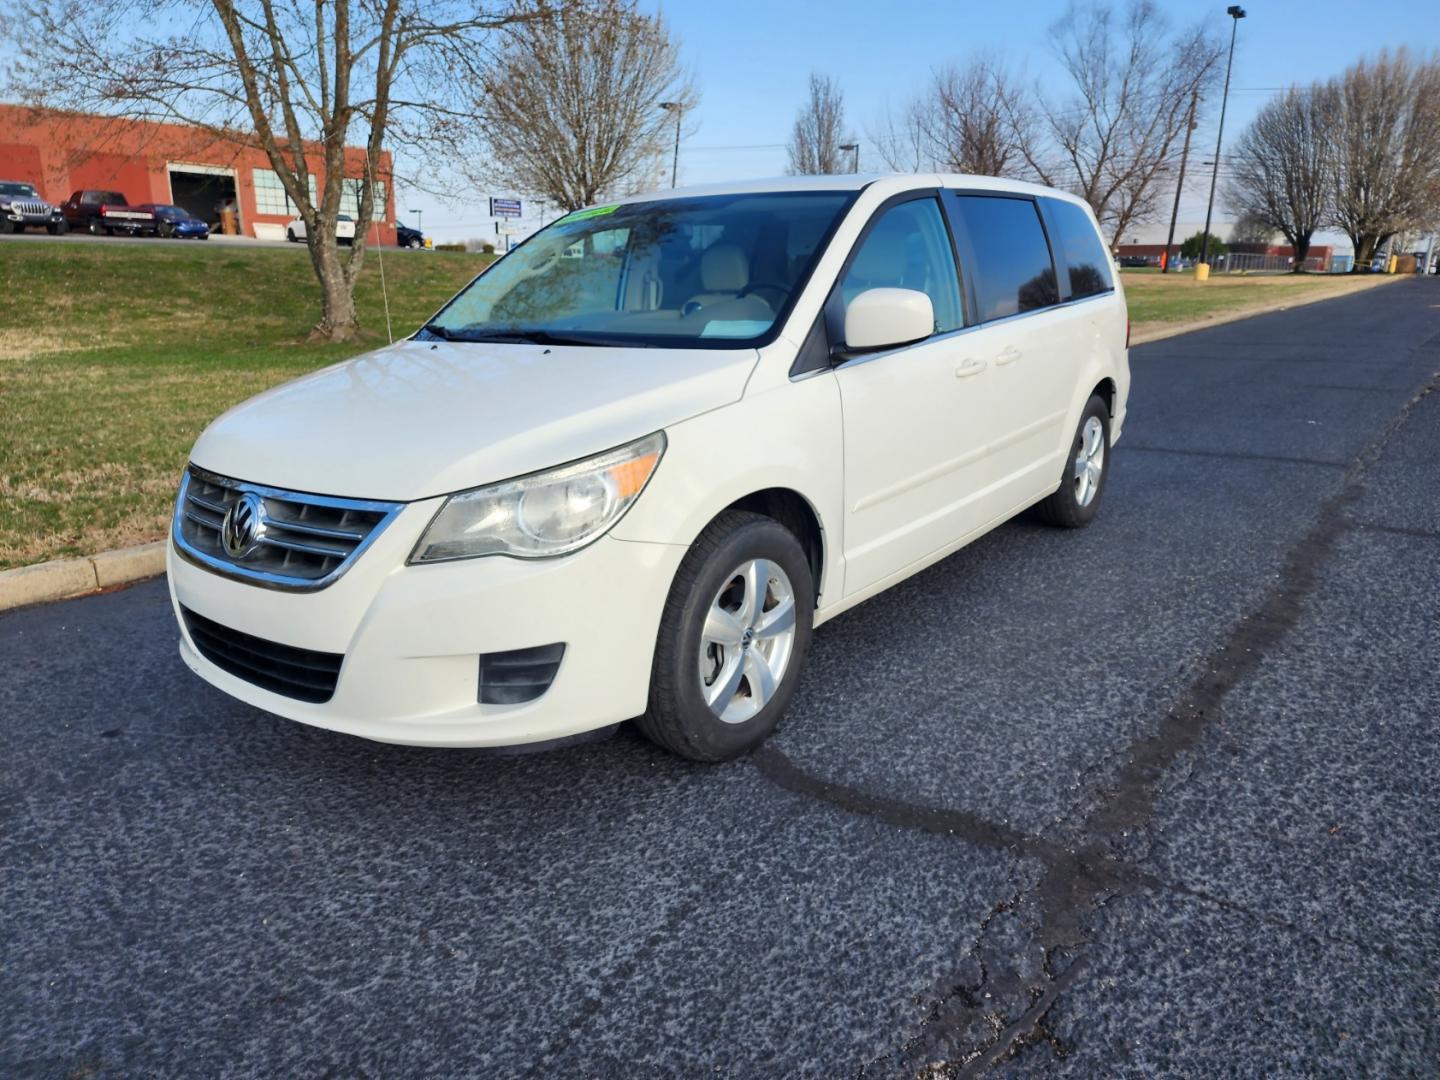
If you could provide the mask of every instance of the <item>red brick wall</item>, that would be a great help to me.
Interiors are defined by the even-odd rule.
[[[252,170],[272,168],[266,153],[240,140],[217,139],[201,129],[179,125],[118,120],[110,117],[40,112],[20,106],[0,105],[0,178],[32,182],[51,203],[63,202],[73,192],[87,187],[119,190],[133,203],[172,201],[168,166],[200,165],[233,170],[243,233],[254,237],[254,223],[286,224],[289,215],[261,214],[257,211]],[[376,213],[381,242],[392,246],[396,241],[391,155],[385,151],[377,163],[378,178],[386,184],[386,205]],[[357,178],[364,174],[365,149],[348,146],[345,150],[345,175]],[[323,172],[316,168],[316,185],[324,185]],[[307,148],[312,158],[319,160],[320,148]]]

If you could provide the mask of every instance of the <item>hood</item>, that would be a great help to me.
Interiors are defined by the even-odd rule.
[[[411,501],[510,478],[588,456],[739,399],[758,356],[754,350],[625,348],[405,341],[276,387],[226,412],[202,433],[191,456],[195,465],[232,478],[310,493],[394,501]]]

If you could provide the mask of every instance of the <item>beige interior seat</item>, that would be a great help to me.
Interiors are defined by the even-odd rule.
[[[683,310],[688,313],[726,301],[735,300],[748,284],[750,278],[748,260],[743,250],[735,244],[722,242],[713,245],[704,252],[701,259],[700,270],[702,291],[689,299]]]

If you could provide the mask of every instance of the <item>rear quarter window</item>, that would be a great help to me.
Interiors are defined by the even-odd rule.
[[[1089,216],[1083,208],[1075,204],[1051,198],[1048,202],[1050,219],[1054,226],[1056,244],[1064,265],[1068,269],[1071,297],[1076,299],[1112,291],[1114,287],[1113,277],[1109,255]]]

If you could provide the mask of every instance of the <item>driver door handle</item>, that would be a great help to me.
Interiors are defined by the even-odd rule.
[[[963,378],[972,376],[979,373],[985,369],[987,365],[985,361],[973,359],[968,359],[954,370],[957,378]]]
[[[1012,345],[1006,347],[996,358],[997,365],[1006,365],[1015,362],[1022,358],[1022,352],[1016,347]]]

